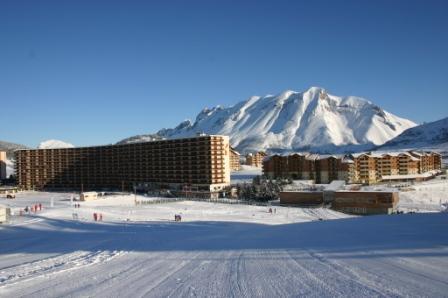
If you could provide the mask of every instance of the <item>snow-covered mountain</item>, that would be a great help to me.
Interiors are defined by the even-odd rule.
[[[51,140],[44,141],[39,144],[38,149],[49,149],[66,148],[72,148],[75,146],[71,144],[63,141],[51,139]]]
[[[9,142],[1,141],[0,142],[0,151],[5,151],[7,155],[8,158],[13,158],[14,156],[14,151],[18,149],[27,149],[27,147],[23,145]]]
[[[7,156],[6,163],[6,177],[8,177],[13,174],[14,174],[14,164],[13,160],[14,156],[14,151],[20,149],[27,149],[27,147],[23,145],[2,141],[0,141],[0,151],[5,151]]]
[[[416,148],[421,148],[434,147],[440,145],[446,145],[448,148],[448,117],[446,118],[432,122],[423,124],[406,130],[398,136],[387,142],[379,148],[401,149]]]
[[[354,96],[342,97],[328,94],[324,88],[313,87],[304,92],[286,91],[276,95],[254,96],[231,107],[226,108],[219,106],[210,109],[206,108],[198,114],[194,123],[187,119],[173,129],[162,129],[155,135],[165,138],[189,137],[201,132],[212,134],[230,135],[231,144],[241,152],[264,150],[278,151],[301,150],[310,150],[322,152],[369,149],[382,144],[398,135],[407,129],[416,125],[413,121],[401,118],[383,110],[366,99]],[[122,143],[143,141],[142,136],[123,140]]]
[[[448,163],[448,117],[440,120],[420,125],[406,130],[398,136],[382,145],[378,147],[378,151],[395,150],[419,149],[423,150],[436,151],[442,154],[443,160],[445,164]]]

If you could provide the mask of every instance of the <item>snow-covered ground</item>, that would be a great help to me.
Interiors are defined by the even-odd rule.
[[[241,170],[239,171],[235,171],[231,172],[231,182],[232,184],[245,183],[252,183],[254,177],[257,176],[262,175],[262,168],[245,165],[241,165]]]
[[[407,212],[411,211],[418,212],[435,212],[442,211],[444,208],[444,204],[448,204],[448,180],[435,179],[429,181],[412,185],[400,192],[400,201],[398,207],[399,210]]]
[[[0,199],[0,204],[10,205],[16,213],[23,207],[38,203],[44,204],[44,210],[35,214],[14,218],[11,224],[0,226],[0,297],[183,297],[187,296],[210,297],[288,297],[306,296],[325,297],[360,297],[411,296],[444,297],[448,292],[448,239],[445,235],[448,222],[448,213],[411,214],[388,216],[353,217],[325,209],[308,209],[275,207],[275,214],[268,213],[267,207],[184,201],[164,204],[135,204],[135,200],[151,200],[144,197],[129,195],[114,196],[90,202],[80,202],[81,208],[71,208],[70,198],[75,194],[63,193],[26,192],[19,194],[15,200]],[[92,212],[103,213],[104,222],[93,222]],[[182,223],[173,222],[174,214],[182,214]],[[79,220],[72,220],[72,213],[78,213]],[[52,197],[55,207],[49,207]]]
[[[14,166],[14,162],[12,160],[8,159],[6,159],[6,177],[10,178],[10,175],[14,175],[15,173]]]

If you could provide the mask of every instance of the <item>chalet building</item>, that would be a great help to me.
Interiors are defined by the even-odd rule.
[[[348,180],[352,178],[353,162],[351,159],[337,156],[320,156],[317,154],[305,154],[295,153],[287,156],[277,155],[266,157],[263,162],[263,172],[267,177],[271,178],[286,177],[294,179],[314,180],[318,183],[329,183],[334,180]]]
[[[289,176],[288,163],[288,158],[289,157],[276,154],[265,158],[262,163],[263,173],[270,178],[280,178],[287,177]]]
[[[6,160],[7,160],[6,156],[6,152],[4,151],[0,151],[0,180],[5,179],[7,178],[6,167]]]
[[[395,153],[387,153],[382,155],[380,159],[378,159],[378,166],[380,171],[380,175],[382,176],[393,175],[399,175],[399,154]]]
[[[233,171],[237,171],[241,170],[240,157],[240,153],[236,151],[233,147],[230,147],[230,170]]]
[[[323,184],[331,183],[331,181],[336,180],[352,181],[354,173],[354,164],[353,160],[349,157],[345,156],[335,156],[320,156],[316,161],[316,182],[319,183],[325,183]]]
[[[19,186],[23,189],[72,189],[81,190],[124,189],[131,190],[137,185],[153,185],[158,187],[181,191],[186,189],[190,192],[194,191],[208,193],[217,192],[230,185],[230,152],[228,136],[210,135],[202,135],[197,137],[118,145],[59,149],[47,149],[19,150],[15,152],[16,158],[16,171]]]
[[[260,151],[255,153],[250,153],[246,155],[246,164],[250,166],[257,167],[261,168],[263,163],[263,159],[268,155],[264,152]]]
[[[359,154],[353,155],[354,163],[354,169],[353,182],[365,184],[373,184],[381,181],[381,174],[379,170],[380,158],[382,156],[373,154],[366,153]]]
[[[440,154],[432,152],[425,152],[409,151],[407,152],[394,152],[381,154],[377,153],[362,153],[343,156],[331,155],[323,155],[304,153],[294,153],[287,156],[277,155],[266,157],[263,162],[263,173],[269,178],[286,177],[294,179],[314,180],[315,182],[324,184],[329,183],[334,180],[343,180],[350,183],[373,184],[383,181],[396,180],[413,180],[428,179],[440,172],[442,163]]]
[[[399,192],[379,191],[349,191],[345,190],[327,191],[310,191],[283,191],[279,193],[280,204],[284,206],[296,206],[300,207],[321,206],[328,203],[332,209],[342,212],[353,214],[367,215],[370,214],[390,214],[395,211],[399,200]]]
[[[315,154],[310,154],[305,157],[303,167],[302,178],[308,180],[315,180],[317,176],[316,171],[316,161],[319,157],[319,155]]]

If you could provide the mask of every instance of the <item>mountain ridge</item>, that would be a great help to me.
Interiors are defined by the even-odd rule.
[[[253,96],[232,106],[226,108],[219,105],[212,108],[204,108],[196,117],[195,121],[185,120],[174,128],[166,128],[159,130],[156,134],[143,135],[122,140],[120,144],[138,142],[144,138],[170,138],[189,137],[201,133],[229,135],[233,146],[243,153],[251,151],[265,150],[273,151],[313,150],[318,152],[337,151],[366,150],[382,144],[396,136],[408,128],[416,126],[414,122],[394,115],[382,109],[370,101],[360,97],[353,96],[341,97],[330,94],[323,88],[317,87],[312,87],[303,92],[288,90],[282,92],[277,95]]]
[[[407,149],[411,147],[414,148],[428,148],[435,147],[444,146],[448,148],[448,117],[447,117],[431,122],[425,123],[421,125],[410,128],[406,130],[396,137],[390,140],[377,148],[381,149]]]

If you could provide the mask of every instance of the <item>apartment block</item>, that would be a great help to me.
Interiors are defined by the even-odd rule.
[[[6,159],[7,161],[6,152],[4,151],[0,151],[0,180],[5,179],[7,178],[6,167]]]
[[[369,153],[363,153],[347,155],[343,156],[339,155],[324,155],[305,153],[296,153],[288,155],[273,155],[264,159],[263,164],[263,173],[269,178],[286,177],[294,179],[314,180],[317,183],[329,183],[334,180],[343,180],[350,183],[373,184],[383,181],[398,180],[420,180],[429,179],[441,171],[442,160],[440,154],[433,152],[407,151],[409,152]]]
[[[373,184],[381,181],[381,174],[379,170],[380,165],[380,157],[381,156],[367,153],[363,153],[359,154],[353,155],[354,166],[353,181],[351,182],[366,184]]]
[[[260,151],[255,153],[250,153],[246,155],[246,163],[247,165],[261,168],[263,163],[263,159],[268,155],[264,152]]]
[[[407,151],[405,152],[393,152],[380,154],[374,153],[365,153],[353,155],[356,166],[355,177],[354,182],[368,184],[373,184],[381,181],[404,180],[424,180],[432,177],[441,171],[441,155],[435,152],[413,151]]]
[[[16,171],[19,186],[23,189],[74,189],[82,191],[89,190],[114,189],[120,189],[132,190],[135,185],[156,185],[161,188],[167,188],[175,190],[194,189],[198,191],[209,192],[219,191],[230,184],[230,151],[229,140],[228,136],[206,135],[189,138],[156,141],[130,144],[59,149],[46,149],[20,150],[16,151]]]
[[[230,147],[230,170],[233,171],[238,171],[241,169],[240,158],[240,153],[236,151],[233,147]]]
[[[264,159],[263,164],[263,174],[270,178],[286,177],[294,179],[315,180],[316,183],[329,183],[334,180],[344,180],[348,181],[352,178],[353,165],[353,161],[350,159],[343,156],[322,156],[317,154],[299,153],[296,153],[284,156],[282,155],[273,155]]]

